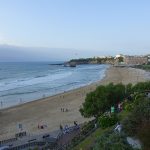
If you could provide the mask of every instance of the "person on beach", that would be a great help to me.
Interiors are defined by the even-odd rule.
[[[3,102],[1,100],[1,109],[3,106]]]
[[[60,131],[63,131],[63,127],[60,123]]]
[[[75,122],[74,120],[74,125],[77,126],[78,125],[76,120]]]
[[[46,97],[44,93],[42,97],[43,98],[45,98]]]
[[[40,125],[38,123],[38,129],[40,129]]]
[[[20,105],[22,103],[22,99],[20,97]]]
[[[79,124],[78,126],[77,121],[74,121],[75,129],[79,129]]]

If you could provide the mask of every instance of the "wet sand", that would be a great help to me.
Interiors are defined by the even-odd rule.
[[[61,124],[64,126],[65,124],[72,125],[74,121],[77,121],[78,123],[82,123],[89,120],[82,117],[79,111],[79,109],[84,101],[85,97],[87,93],[94,90],[98,85],[103,84],[107,84],[111,82],[116,83],[121,83],[121,82],[125,84],[132,83],[134,84],[141,81],[145,81],[150,79],[150,76],[143,70],[136,69],[132,68],[123,68],[115,67],[111,66],[106,72],[106,77],[102,80],[87,86],[76,89],[53,96],[46,98],[34,101],[16,106],[9,108],[4,109],[0,111],[0,140],[5,139],[12,137],[14,137],[15,133],[19,133],[18,125],[20,122],[23,126],[23,131],[24,129],[27,133],[34,134],[41,133],[55,130],[59,129],[59,125]],[[38,125],[45,125],[48,126],[44,129],[38,129]],[[64,108],[64,110],[68,109],[68,111],[62,112],[61,108]]]

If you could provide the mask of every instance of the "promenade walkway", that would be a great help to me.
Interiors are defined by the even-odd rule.
[[[35,149],[33,148],[38,147],[40,149],[54,149],[58,150],[63,148],[64,147],[69,143],[70,143],[73,138],[78,134],[80,133],[80,129],[75,126],[70,126],[72,127],[69,127],[67,132],[66,133],[59,130],[57,130],[53,132],[46,133],[40,134],[31,135],[28,133],[24,136],[10,139],[6,140],[0,141],[0,148],[4,147],[5,146],[9,146],[8,150],[25,150],[30,148],[31,149]]]

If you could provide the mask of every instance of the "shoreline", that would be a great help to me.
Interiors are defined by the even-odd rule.
[[[139,69],[131,68],[120,68],[111,66],[106,70],[105,75],[105,77],[101,80],[88,85],[58,94],[49,97],[43,98],[29,102],[14,106],[0,110],[0,121],[1,119],[0,128],[0,140],[2,139],[6,139],[6,137],[11,137],[15,135],[18,131],[17,127],[18,123],[22,123],[23,125],[23,129],[29,133],[34,134],[41,133],[49,131],[51,131],[59,129],[59,125],[62,124],[63,126],[66,124],[70,125],[73,124],[73,121],[78,121],[78,123],[82,123],[89,120],[82,117],[79,111],[79,109],[82,104],[83,103],[87,93],[94,90],[97,86],[103,84],[103,85],[107,84],[111,82],[115,83],[119,83],[121,82],[125,84],[129,83],[133,83],[134,84],[138,82],[147,81],[145,80],[150,80],[150,78],[146,77],[147,72],[144,71]],[[47,128],[43,130],[39,130],[37,127],[38,124],[46,124]],[[69,109],[68,110],[68,112],[61,112],[61,108]]]
[[[72,85],[68,87],[64,87],[69,84],[68,83],[64,84],[62,89],[56,88],[58,87],[53,87],[47,92],[44,91],[43,93],[39,91],[38,93],[34,93],[33,91],[31,96],[30,91],[32,91],[32,89],[26,93],[21,92],[21,96],[20,94],[20,91],[18,92],[16,91],[13,93],[10,92],[11,93],[10,95],[16,95],[16,97],[10,97],[9,98],[9,93],[5,95],[4,93],[4,95],[7,98],[2,99],[4,97],[1,98],[0,103],[0,111],[8,108],[8,109],[12,107],[17,107],[17,106],[32,102],[39,100],[41,100],[49,97],[56,96],[60,94],[62,94],[66,92],[69,92],[76,89],[88,86],[92,84],[100,81],[105,77],[107,69],[111,66],[110,65],[105,65],[103,70],[102,68],[100,75],[99,72],[97,74],[98,76],[94,78],[91,78],[91,82],[90,80],[88,80],[85,82],[79,81],[79,82],[77,85],[76,83],[74,84],[71,83]],[[19,93],[18,95],[14,94],[14,93]],[[2,94],[3,91],[1,91]],[[53,91],[50,90],[52,89]],[[26,94],[29,93],[28,95]],[[3,88],[5,89],[5,87]],[[41,90],[43,90],[42,88]],[[53,90],[54,89],[56,90]],[[3,93],[2,95],[3,96]],[[8,99],[7,97],[8,96]],[[5,91],[4,92],[5,93]]]
[[[22,105],[24,105],[29,104],[33,102],[33,103],[37,101],[41,101],[42,100],[43,101],[45,99],[57,97],[57,96],[62,95],[69,92],[75,92],[73,91],[77,90],[88,87],[88,86],[95,85],[100,82],[105,78],[107,73],[106,74],[107,70],[112,66],[110,66],[105,70],[104,75],[104,77],[100,80],[95,81],[91,83],[90,82],[85,85],[71,89],[67,90],[66,91],[55,94],[49,95],[51,96],[42,97],[37,99],[33,99],[33,100],[21,103],[19,103],[15,105],[10,106],[2,108],[0,108],[0,111],[3,110],[1,111],[5,110],[18,107]]]

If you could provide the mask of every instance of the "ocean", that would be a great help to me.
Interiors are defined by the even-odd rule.
[[[23,62],[21,63],[0,63],[0,109],[24,103],[45,97],[46,97],[67,91],[84,86],[102,79],[105,75],[105,71],[110,66],[106,65],[78,65],[75,67],[65,67],[62,65],[49,65],[53,62],[32,62],[28,63]],[[54,62],[53,63],[57,63],[58,62]]]

